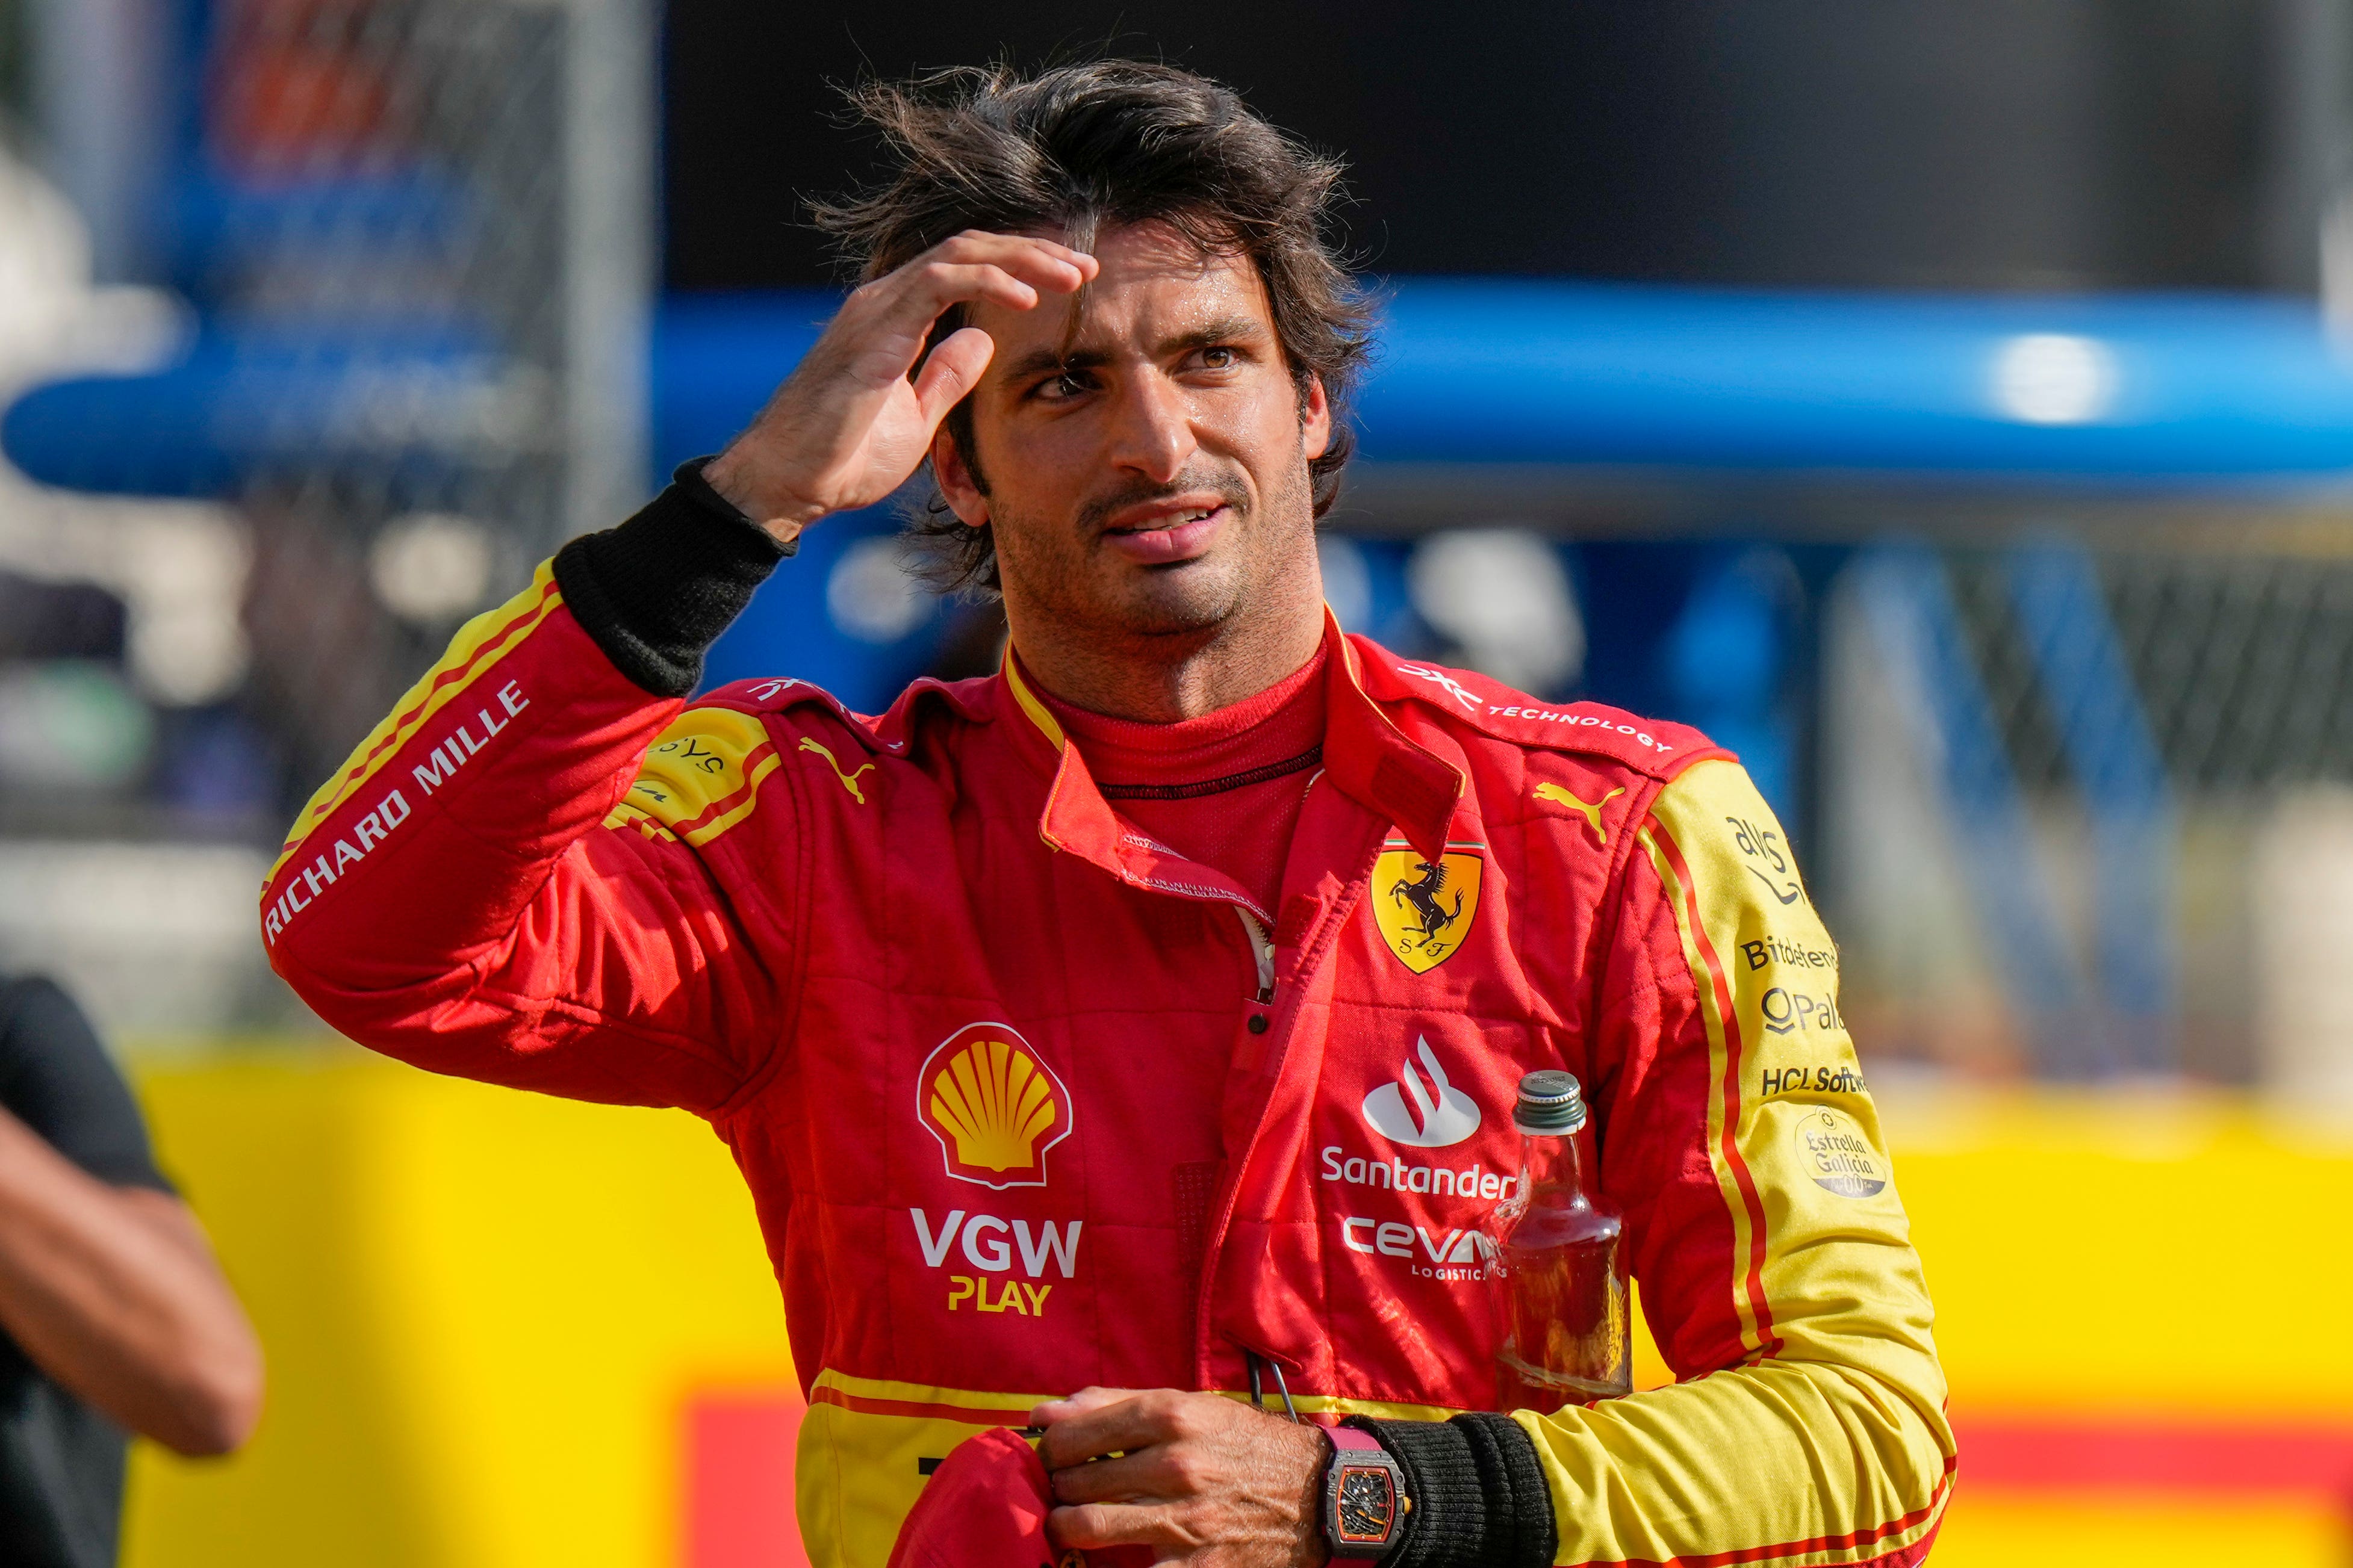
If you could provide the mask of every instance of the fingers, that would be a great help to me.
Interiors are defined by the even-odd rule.
[[[1164,1390],[1136,1394],[1115,1391],[1089,1390],[1086,1394],[1119,1394],[1116,1398],[1090,1401],[1082,1405],[1087,1395],[1039,1407],[1036,1415],[1048,1426],[1037,1450],[1050,1471],[1106,1455],[1140,1449],[1186,1435],[1180,1417],[1185,1396]],[[1058,1411],[1055,1405],[1074,1406],[1068,1414]]]
[[[1131,1544],[1179,1548],[1195,1544],[1189,1533],[1181,1529],[1172,1510],[1162,1507],[1116,1504],[1090,1504],[1052,1509],[1048,1517],[1048,1534],[1053,1544],[1060,1550],[1089,1550]]]
[[[922,366],[913,386],[921,417],[929,427],[935,427],[952,407],[974,388],[993,355],[995,344],[987,333],[975,327],[961,328],[935,346]]]
[[[930,321],[953,304],[987,301],[1021,311],[1034,307],[1039,299],[1039,287],[1012,269],[991,263],[962,263],[938,260],[911,265],[902,282],[907,297],[895,302],[894,315],[901,311]],[[900,279],[902,274],[893,274],[889,281]]]
[[[1200,1478],[1195,1466],[1170,1445],[1160,1444],[1114,1458],[1103,1458],[1052,1470],[1050,1479],[1054,1500],[1063,1504],[1137,1503],[1177,1500],[1196,1490]]]
[[[1069,293],[1095,276],[1100,265],[1093,256],[1040,237],[968,230],[939,244],[923,258],[961,263],[985,263],[998,266],[1045,288]]]
[[[1029,1412],[1029,1425],[1042,1427],[1135,1397],[1137,1390],[1091,1385],[1067,1397],[1041,1402]]]
[[[946,241],[891,273],[854,291],[851,302],[864,304],[890,325],[905,331],[923,331],[950,306],[986,300],[1018,311],[1035,308],[1042,290],[1066,294],[1075,291],[1098,272],[1096,258],[1046,239],[967,231]]]

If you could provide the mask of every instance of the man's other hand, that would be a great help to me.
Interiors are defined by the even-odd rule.
[[[1060,1550],[1142,1545],[1153,1549],[1155,1562],[1193,1564],[1199,1568],[1314,1568],[1328,1556],[1320,1528],[1320,1490],[1327,1455],[1326,1441],[1316,1428],[1274,1417],[1216,1394],[1090,1388],[1034,1408],[1029,1421],[1046,1429],[1039,1446],[1058,1504],[1048,1519],[1050,1537]]]
[[[936,321],[954,306],[984,300],[1011,310],[1032,310],[1044,293],[1074,294],[1097,270],[1093,257],[1043,238],[966,231],[852,292],[818,340],[752,426],[704,468],[704,478],[720,494],[786,543],[820,516],[879,503],[915,471],[946,413],[972,389],[995,352],[987,333],[969,326],[949,334],[924,357],[924,345]]]

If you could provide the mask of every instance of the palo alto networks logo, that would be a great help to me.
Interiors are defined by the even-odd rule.
[[[1362,1102],[1362,1116],[1372,1129],[1393,1142],[1420,1148],[1447,1147],[1465,1141],[1479,1129],[1482,1116],[1476,1102],[1453,1086],[1426,1038],[1417,1038],[1417,1052],[1422,1070],[1419,1072],[1410,1056],[1403,1065],[1398,1081],[1377,1087]]]
[[[1068,1135],[1073,1123],[1070,1097],[1056,1075],[1018,1033],[1002,1023],[979,1023],[963,1027],[935,1048],[917,1074],[917,1115],[940,1142],[948,1175],[995,1189],[1047,1185],[1046,1152]]]

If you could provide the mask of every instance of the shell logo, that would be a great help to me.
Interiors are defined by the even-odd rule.
[[[997,1189],[1047,1184],[1046,1152],[1069,1134],[1073,1121],[1069,1093],[1050,1067],[1018,1032],[1002,1023],[976,1023],[958,1030],[933,1051],[917,1074],[917,1117],[941,1143],[946,1172],[951,1177]]]

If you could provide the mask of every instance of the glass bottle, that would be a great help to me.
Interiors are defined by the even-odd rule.
[[[1514,1121],[1523,1136],[1522,1165],[1515,1186],[1490,1216],[1491,1266],[1502,1332],[1498,1353],[1500,1409],[1549,1410],[1630,1392],[1629,1304],[1620,1212],[1591,1188],[1591,1143],[1580,1086],[1570,1073],[1548,1070],[1530,1073],[1522,1079]]]

